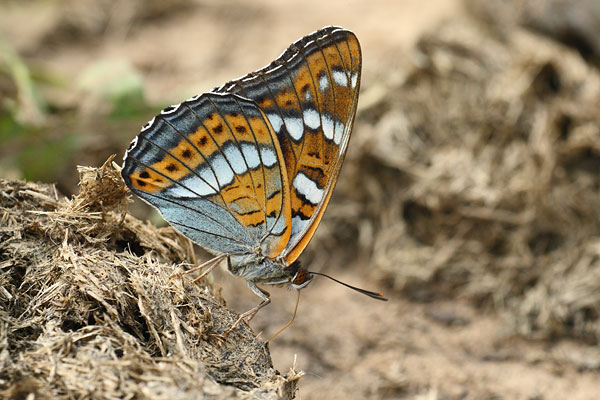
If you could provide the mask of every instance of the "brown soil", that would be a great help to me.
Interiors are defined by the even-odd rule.
[[[374,301],[324,279],[317,279],[302,293],[298,315],[293,325],[264,349],[258,345],[252,352],[264,351],[284,377],[265,366],[273,390],[253,393],[264,398],[282,398],[297,383],[297,399],[596,399],[600,390],[600,232],[600,45],[594,32],[600,31],[600,10],[594,1],[578,0],[571,9],[561,1],[334,1],[281,2],[277,1],[75,1],[0,4],[0,32],[29,65],[41,66],[73,78],[98,60],[124,60],[143,76],[147,99],[158,104],[175,103],[267,64],[294,40],[325,25],[338,24],[354,31],[362,43],[364,61],[359,110],[347,159],[330,206],[319,229],[303,257],[304,265],[366,289],[382,289],[389,298],[387,303]],[[88,116],[99,108],[97,99],[81,98],[74,95],[49,93],[64,108],[73,109],[89,118],[89,153],[71,156],[76,164],[101,165],[115,145],[123,151],[136,132],[108,132],[94,124],[105,115]],[[269,337],[289,320],[295,304],[295,292],[272,289],[273,302],[250,323],[260,339]],[[213,278],[228,306],[241,313],[258,302],[242,281],[219,270]],[[161,392],[131,385],[131,394],[151,398],[184,398],[165,388],[196,373],[204,379],[204,371],[185,370],[180,378],[162,361],[148,374],[166,377]],[[180,240],[167,233],[169,240],[159,258],[164,265],[192,257]],[[188,361],[197,355],[211,369],[206,353],[183,350],[174,338],[171,347],[155,352],[166,360],[172,351]],[[184,301],[183,286],[170,291],[160,283],[156,287],[183,303],[194,300],[211,309],[195,288]],[[1,376],[0,393],[25,394],[28,386]],[[208,398],[244,397],[240,391],[207,388],[196,392]],[[52,369],[44,367],[24,372],[52,387]],[[76,173],[72,165],[59,187],[75,192]],[[185,339],[199,346],[219,346],[208,336],[195,341],[184,328]],[[76,397],[86,397],[79,386],[63,385]],[[288,373],[293,363],[305,376]],[[142,297],[142,283],[130,290]],[[100,234],[94,230],[81,233],[85,238]],[[151,112],[138,122],[140,126],[156,112]],[[135,215],[147,215],[147,209],[138,208]],[[136,271],[140,283],[149,278]],[[252,343],[245,332],[239,339]],[[0,256],[0,267],[10,266]],[[199,327],[205,317],[196,316]]]

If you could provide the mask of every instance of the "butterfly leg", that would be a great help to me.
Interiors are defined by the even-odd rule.
[[[254,282],[248,281],[247,283],[250,289],[258,296],[263,300],[255,307],[243,313],[230,328],[223,336],[226,337],[243,321],[250,322],[255,315],[256,315],[258,311],[270,303],[271,301],[269,292],[265,291],[265,290],[258,287]]]
[[[205,269],[201,274],[201,275],[193,280],[192,283],[196,283],[207,275],[218,265],[220,261],[227,257],[227,255],[219,255],[187,271],[182,272],[174,274],[170,276],[171,279],[192,273],[196,271]]]

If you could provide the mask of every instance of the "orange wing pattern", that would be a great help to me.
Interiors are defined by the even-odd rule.
[[[278,138],[284,160],[290,187],[291,219],[291,232],[289,240],[282,253],[289,265],[296,260],[311,239],[328,203],[345,155],[355,116],[361,75],[361,52],[359,42],[353,33],[338,27],[327,27],[303,38],[293,44],[276,60],[266,67],[223,85],[212,92],[219,93],[236,93],[255,102],[269,120]]]
[[[264,113],[251,101],[232,94],[203,94],[178,105],[167,108],[146,126],[127,151],[122,171],[125,182],[136,194],[159,210],[168,221],[198,244],[217,253],[240,254],[255,252],[260,244],[264,255],[271,257],[279,255],[288,243],[291,232],[291,214],[289,198],[289,184],[279,143]]]

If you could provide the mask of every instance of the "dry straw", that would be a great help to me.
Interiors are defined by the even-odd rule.
[[[80,168],[80,193],[71,200],[60,197],[52,186],[31,183],[0,181],[0,348],[0,378],[8,389],[0,393],[0,397],[14,398],[34,392],[38,398],[76,397],[107,398],[142,397],[152,399],[225,398],[291,398],[300,374],[292,370],[284,377],[273,369],[268,347],[243,325],[225,339],[219,336],[237,318],[211,286],[169,279],[178,266],[194,261],[191,244],[169,228],[159,229],[125,214],[128,199],[126,190],[111,157],[101,168]]]

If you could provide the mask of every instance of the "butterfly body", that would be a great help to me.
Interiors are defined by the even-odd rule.
[[[289,284],[296,288],[303,287],[312,279],[305,270],[299,267],[298,262],[288,266],[283,260],[277,260],[251,253],[252,254],[234,255],[228,256],[228,270],[233,274],[241,277],[249,282],[272,285],[276,285]]]
[[[274,284],[279,284],[289,282],[292,272],[284,262],[264,256],[259,253],[247,253],[239,255],[230,255],[228,258],[228,269],[233,274],[241,277],[248,281],[257,283]]]
[[[229,270],[247,281],[249,286],[263,301],[258,308],[268,303],[269,294],[256,284],[289,284],[298,290],[312,281],[312,276],[295,261],[311,239],[329,202],[348,146],[358,99],[362,59],[358,40],[352,32],[338,27],[326,27],[295,42],[276,60],[265,67],[177,105],[169,107],[143,127],[126,152],[122,172],[125,183],[134,193],[156,208],[171,225],[216,256],[216,260],[227,259]]]

